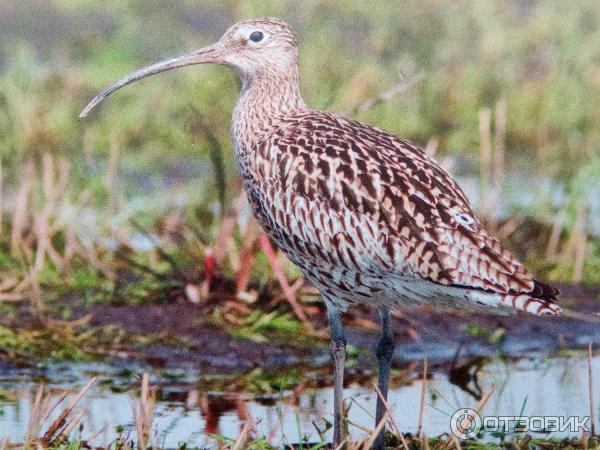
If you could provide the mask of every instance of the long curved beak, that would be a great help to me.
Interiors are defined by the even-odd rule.
[[[105,98],[117,90],[127,85],[146,77],[166,71],[185,66],[199,64],[222,64],[224,50],[222,44],[217,43],[188,54],[155,64],[141,69],[130,74],[118,81],[106,87],[92,99],[79,115],[80,119],[86,117],[89,112]]]

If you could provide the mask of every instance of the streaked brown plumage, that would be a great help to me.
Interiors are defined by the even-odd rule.
[[[342,399],[341,393],[345,340],[339,313],[355,302],[378,307],[382,320],[382,338],[377,350],[380,372],[380,387],[385,397],[393,346],[389,325],[389,309],[428,303],[447,308],[463,307],[501,313],[519,310],[535,314],[558,314],[562,311],[556,303],[557,290],[535,280],[520,263],[489,234],[475,216],[464,193],[448,173],[416,145],[377,128],[342,117],[308,108],[299,94],[297,38],[290,26],[276,19],[255,19],[236,24],[227,31],[218,43],[184,56],[140,70],[102,91],[83,111],[82,117],[106,96],[123,86],[149,75],[190,64],[214,63],[226,65],[237,73],[243,81],[241,94],[233,115],[232,132],[237,162],[247,195],[258,221],[284,252],[318,288],[327,304],[332,328],[332,352],[335,380],[334,408],[335,412],[334,444],[341,443]],[[378,401],[377,420],[383,418],[383,404]],[[383,438],[381,434],[375,443],[376,448],[383,448]]]
[[[436,302],[437,297],[427,297],[409,285],[435,284],[436,288],[428,288],[446,304],[454,299],[458,306],[506,306],[538,314],[552,314],[560,312],[554,301],[557,291],[534,280],[524,267],[492,237],[488,234],[475,217],[462,191],[447,173],[416,146],[378,129],[343,118],[302,108],[288,115],[264,138],[252,144],[247,159],[240,166],[248,196],[261,224],[283,250],[319,288],[326,300],[344,310],[349,303],[366,303],[375,306],[401,307],[403,303]],[[473,296],[472,290],[481,291]]]

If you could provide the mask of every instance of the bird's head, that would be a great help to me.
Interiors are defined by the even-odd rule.
[[[223,36],[216,45],[222,48],[222,62],[233,70],[243,79],[250,79],[257,73],[264,71],[286,73],[292,65],[296,64],[298,54],[297,39],[293,30],[284,22],[277,19],[265,18],[245,21],[233,25]]]
[[[122,87],[149,76],[180,67],[199,64],[221,64],[229,67],[240,76],[243,81],[249,81],[259,73],[273,73],[283,75],[296,67],[298,54],[297,39],[293,30],[283,21],[271,18],[262,18],[239,22],[228,29],[218,42],[190,53],[143,68],[130,74],[102,90],[85,108],[79,116],[84,117],[99,103],[106,97]]]

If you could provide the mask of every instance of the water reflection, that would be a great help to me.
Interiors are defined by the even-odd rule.
[[[457,386],[465,392],[471,395],[475,400],[479,400],[482,398],[483,392],[480,386],[478,375],[485,364],[490,361],[490,358],[482,357],[474,357],[469,359],[465,362],[460,364],[455,360],[452,365],[448,373],[448,381],[453,385]]]
[[[575,353],[568,357],[549,359],[540,357],[509,362],[489,361],[480,358],[455,366],[447,373],[435,373],[429,381],[423,428],[428,437],[449,431],[449,417],[459,408],[474,406],[478,398],[493,384],[496,388],[496,392],[483,411],[485,415],[518,415],[522,408],[525,415],[589,416],[587,358],[583,353]],[[259,433],[275,444],[297,442],[300,437],[314,442],[319,440],[317,428],[324,428],[323,418],[330,419],[330,410],[333,394],[330,388],[307,390],[296,393],[289,390],[273,396],[254,396],[247,394],[226,394],[203,391],[191,386],[161,385],[156,392],[158,399],[154,424],[156,441],[159,446],[174,447],[183,442],[196,446],[210,446],[214,434],[235,438],[247,420],[256,420]],[[114,392],[100,385],[93,390],[86,403],[87,411],[81,435],[86,438],[97,435],[91,445],[105,445],[118,437],[117,426],[124,426],[124,437],[134,438],[133,408],[138,392]],[[7,437],[13,442],[20,441],[25,434],[35,395],[35,384],[31,381],[0,381],[0,393],[4,399],[0,403],[0,436]],[[417,430],[421,381],[417,378],[411,384],[391,390],[389,400],[396,422],[403,431],[413,433]],[[369,412],[374,410],[376,397],[369,387],[353,385],[346,388],[346,397],[350,403],[349,420],[357,426],[350,426],[351,435],[358,437],[364,433],[360,428],[372,428],[373,424]],[[600,356],[595,356],[592,365],[595,373],[600,375]],[[600,398],[600,390],[597,382],[594,387],[595,398]],[[52,388],[52,393],[56,398],[62,390],[62,385],[60,389]]]

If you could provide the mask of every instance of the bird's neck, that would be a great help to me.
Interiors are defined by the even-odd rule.
[[[240,96],[234,111],[232,123],[232,135],[236,152],[247,152],[268,133],[278,125],[280,121],[290,114],[306,106],[300,95],[297,68],[293,69],[284,74],[273,71],[256,74],[243,80]]]

